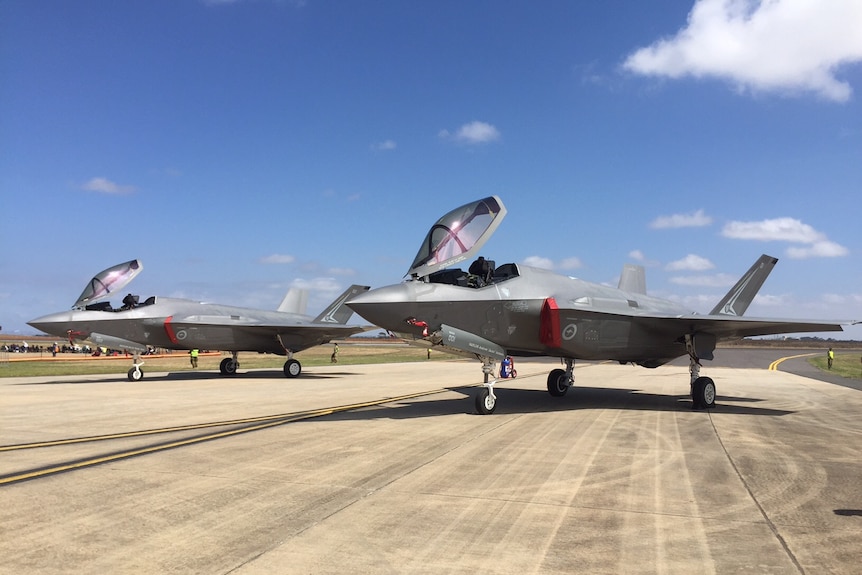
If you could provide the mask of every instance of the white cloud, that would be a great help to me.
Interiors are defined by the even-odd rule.
[[[796,259],[803,259],[815,257],[840,257],[848,254],[847,248],[829,240],[824,233],[818,231],[811,226],[793,218],[786,217],[753,222],[745,222],[733,221],[726,224],[722,231],[722,235],[729,238],[736,239],[767,241],[783,241],[806,245],[802,247],[789,247],[786,252],[789,257]]]
[[[530,256],[525,258],[522,263],[527,266],[550,270],[572,270],[582,268],[582,263],[580,259],[576,257],[569,257],[557,262],[545,257],[537,256]]]
[[[679,228],[688,227],[704,227],[712,224],[712,218],[706,215],[702,209],[690,214],[676,214],[668,216],[661,216],[652,221],[649,225],[650,228],[657,229]]]
[[[810,226],[794,218],[785,217],[751,222],[732,221],[727,223],[722,230],[722,235],[729,238],[768,241],[786,241],[800,243],[811,243],[822,240],[825,236]]]
[[[333,275],[340,276],[351,276],[356,275],[356,270],[349,268],[342,268],[334,267],[328,269],[327,272]]]
[[[452,135],[448,130],[441,130],[438,135],[444,139],[450,139],[460,143],[469,144],[481,144],[499,140],[501,135],[498,129],[492,125],[484,122],[474,121],[463,125]]]
[[[703,271],[715,268],[714,264],[707,259],[693,254],[689,254],[684,258],[667,264],[666,269],[669,271]]]
[[[733,286],[737,278],[728,274],[714,274],[716,275],[686,276],[671,277],[669,281],[675,284],[688,286],[711,287],[728,287]]]
[[[111,181],[103,177],[94,177],[80,187],[84,190],[113,195],[124,195],[133,193],[137,190],[134,186],[126,185],[121,185]]]
[[[344,290],[338,282],[334,278],[326,277],[318,277],[306,280],[308,279],[299,278],[292,281],[290,287],[309,290],[310,294],[317,295],[321,297],[326,297],[333,298]]]
[[[795,259],[805,259],[815,257],[840,257],[848,254],[848,249],[836,243],[828,241],[819,241],[814,243],[807,247],[789,247],[786,252],[789,257]]]
[[[291,255],[281,254],[271,254],[273,255],[266,256],[259,259],[258,262],[262,264],[289,264],[295,262],[295,257]]]
[[[857,0],[696,0],[685,26],[672,37],[662,39],[629,55],[622,67],[638,74],[676,78],[687,76],[720,78],[729,80],[743,90],[771,92],[812,92],[826,99],[839,102],[848,101],[852,92],[850,85],[835,76],[841,66],[862,61],[862,3]]]
[[[393,140],[389,139],[381,142],[376,143],[372,145],[372,149],[376,151],[388,151],[393,150],[397,148],[397,143]]]
[[[571,257],[563,259],[557,266],[557,269],[564,270],[571,270],[578,269],[582,267],[582,263],[580,259],[576,257]]]
[[[529,256],[524,259],[523,262],[527,266],[551,270],[555,267],[554,266],[553,261],[548,258],[543,257],[539,256]]]

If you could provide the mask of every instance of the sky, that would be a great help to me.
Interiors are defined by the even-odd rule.
[[[71,307],[89,278],[102,269],[138,257],[145,266],[128,291],[275,310],[290,286],[310,289],[308,312],[314,315],[352,283],[379,287],[401,282],[429,226],[447,211],[473,200],[498,194],[509,215],[482,251],[488,259],[539,266],[594,282],[616,285],[624,262],[645,265],[648,291],[705,314],[763,252],[780,259],[747,316],[862,321],[862,4],[856,0],[499,1],[199,0],[98,1],[0,0],[0,334],[34,334],[26,321]],[[826,337],[862,339],[862,325]]]

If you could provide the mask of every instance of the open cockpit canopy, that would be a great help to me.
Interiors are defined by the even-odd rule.
[[[123,288],[142,271],[143,265],[139,260],[135,259],[111,267],[95,275],[89,282],[72,308],[81,308],[106,297]]]
[[[473,258],[496,229],[508,212],[499,197],[491,196],[462,206],[451,211],[438,220],[431,228],[422,243],[408,274],[414,278],[424,277],[460,262]]]

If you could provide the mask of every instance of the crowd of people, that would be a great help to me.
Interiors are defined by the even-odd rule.
[[[41,353],[39,354],[51,353],[55,355],[58,353],[91,353],[94,351],[88,346],[70,345],[66,344],[62,345],[56,343],[51,345],[31,345],[26,342],[19,343],[8,343],[0,346],[0,350],[10,353]]]

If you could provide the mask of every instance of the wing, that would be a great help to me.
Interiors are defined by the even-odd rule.
[[[165,328],[173,345],[180,349],[190,349],[195,348],[228,351],[254,351],[284,355],[289,352],[296,352],[337,339],[374,329],[374,326],[350,325],[331,323],[300,323],[293,321],[261,321],[254,318],[235,316],[206,316],[199,315],[180,318],[170,318],[165,323]]]
[[[843,331],[842,322],[827,322],[811,320],[763,318],[717,315],[699,316],[695,315],[679,318],[650,318],[647,322],[660,322],[664,329],[672,326],[673,331],[683,336],[687,333],[710,333],[720,340],[725,339],[736,339],[754,336],[794,333]]]

